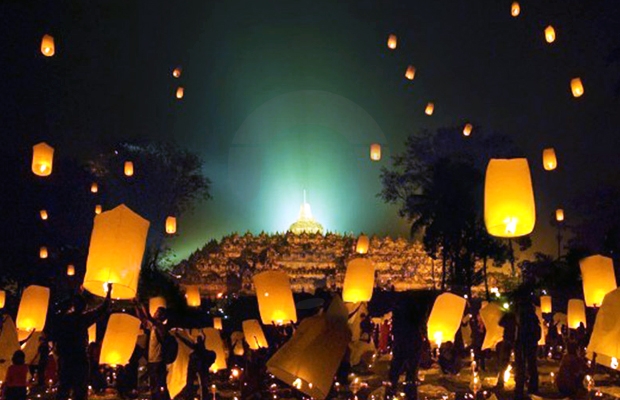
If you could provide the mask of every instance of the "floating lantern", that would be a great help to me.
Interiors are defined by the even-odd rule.
[[[244,347],[243,343],[244,339],[244,334],[240,331],[236,331],[231,334],[231,346],[233,350],[233,354],[237,356],[243,356],[244,354]]]
[[[571,89],[572,93],[575,98],[581,97],[584,93],[584,88],[581,79],[577,77],[578,78],[573,78],[570,83],[571,83]]]
[[[358,238],[356,245],[356,252],[359,254],[365,254],[367,253],[369,249],[370,241],[367,235],[361,234]]]
[[[579,327],[582,322],[585,328],[587,326],[585,308],[584,301],[579,299],[570,299],[568,303],[567,318],[569,328],[574,329],[580,328]]]
[[[467,137],[470,136],[473,128],[472,124],[468,123],[464,125],[463,131],[463,135]]]
[[[279,271],[267,271],[254,275],[253,279],[261,317],[263,324],[280,324],[295,323],[297,320],[297,314],[288,276],[286,273]]]
[[[540,299],[541,309],[542,313],[551,313],[552,311],[552,297],[550,296],[545,295],[540,297]]]
[[[155,315],[156,311],[160,308],[165,308],[167,307],[167,303],[165,298],[160,296],[158,297],[153,297],[149,299],[149,313],[153,318]]]
[[[387,47],[392,50],[396,49],[397,45],[397,37],[395,34],[391,34],[388,36]]]
[[[177,230],[177,222],[175,217],[169,216],[166,218],[165,225],[165,229],[167,234],[175,234]]]
[[[100,205],[96,205],[95,208],[95,214],[98,215],[102,213],[102,206]]]
[[[594,352],[596,354],[596,362],[600,364],[614,369],[617,368],[617,360],[620,359],[620,318],[617,317],[620,315],[620,290],[616,289],[606,295],[600,308],[597,313],[593,329],[587,349],[587,355],[591,360]]]
[[[134,175],[134,166],[132,161],[126,161],[124,164],[124,175],[130,177]]]
[[[214,317],[213,320],[213,328],[220,331],[223,330],[222,319],[221,317]]]
[[[39,251],[39,255],[40,259],[47,259],[49,255],[47,247],[43,246],[41,246]]]
[[[405,77],[409,80],[413,80],[415,77],[416,70],[414,66],[413,65],[409,65],[406,70]]]
[[[381,145],[376,143],[370,145],[370,157],[372,161],[377,161],[381,160]]]
[[[486,330],[484,339],[481,350],[494,349],[499,342],[503,340],[503,336],[504,328],[498,324],[505,313],[497,303],[492,302],[480,309],[480,315]]]
[[[526,158],[517,158],[513,159],[491,159],[486,169],[485,188],[484,215],[485,223],[488,233],[493,236],[510,238],[526,235],[532,232],[535,224],[535,209],[534,196],[528,162]]]
[[[564,221],[564,210],[560,208],[557,208],[555,212],[555,217],[557,222],[561,222]]]
[[[34,285],[30,285],[23,292],[21,298],[17,315],[16,324],[20,341],[26,339],[32,331],[43,331],[45,325],[49,302],[50,292],[50,288]]]
[[[41,44],[41,52],[44,56],[49,57],[50,57],[54,56],[55,52],[55,46],[54,39],[51,35],[47,34],[45,34],[42,39]]]
[[[611,258],[600,255],[594,255],[580,260],[580,266],[582,278],[585,303],[589,307],[597,307],[601,305],[606,294],[617,288],[613,262]]]
[[[251,350],[257,350],[263,348],[268,348],[269,346],[259,321],[254,319],[252,320],[246,320],[242,322],[242,327],[245,340]]]
[[[515,1],[515,2],[512,3],[511,8],[511,15],[514,17],[520,16],[519,15],[521,11],[519,3]]]
[[[184,96],[184,88],[182,87],[178,87],[176,91],[176,98],[178,99],[182,99]]]
[[[180,77],[182,72],[182,68],[181,67],[177,67],[173,70],[172,74],[174,78],[178,78]]]
[[[344,279],[343,290],[343,300],[346,302],[350,302],[355,303],[367,301],[371,299],[373,293],[375,270],[373,263],[369,260],[364,258],[357,258],[348,262],[346,274]]]
[[[191,307],[200,307],[201,303],[201,299],[200,294],[199,287],[195,285],[188,285],[186,288],[186,295],[187,305]]]
[[[216,358],[212,365],[210,366],[209,371],[214,373],[227,368],[227,364],[226,359],[227,359],[223,341],[220,335],[220,331],[214,328],[207,328],[201,331],[205,339],[205,347],[209,350],[216,352]]]
[[[552,148],[547,148],[543,150],[543,165],[544,169],[548,171],[555,170],[557,166],[557,160],[555,152],[556,151]]]
[[[32,171],[35,175],[43,177],[48,176],[52,173],[53,163],[54,148],[43,142],[33,146],[33,152],[32,165],[31,167]]]
[[[547,43],[552,43],[555,41],[556,37],[556,33],[554,28],[550,25],[546,27],[544,31],[545,39]]]
[[[6,300],[6,292],[4,290],[0,290],[0,309],[4,308]]]
[[[41,210],[40,212],[40,216],[41,220],[45,220],[44,221],[48,219],[48,212],[45,210]]]
[[[95,343],[97,338],[97,324],[95,323],[88,328],[88,337],[89,343]]]
[[[98,193],[98,184],[95,182],[94,181],[91,185],[91,189],[90,187],[91,193]]]
[[[67,276],[74,276],[75,274],[75,269],[74,265],[70,264],[67,266],[67,270],[66,272]]]
[[[429,102],[426,107],[425,110],[425,114],[429,116],[431,116],[434,112],[434,104],[433,102]]]
[[[535,307],[535,312],[537,316],[539,324],[541,331],[541,336],[537,344],[540,346],[544,346],[546,343],[546,337],[548,332],[548,328],[543,318],[542,311],[541,307]]]
[[[428,335],[428,339],[440,347],[443,342],[454,342],[456,333],[460,327],[466,303],[466,299],[451,293],[443,293],[436,298],[427,323]]]
[[[145,249],[148,230],[150,223],[123,204],[109,211],[103,212],[95,217],[91,238],[83,286],[88,291],[98,296],[105,297],[107,293],[107,283],[113,283],[112,297],[116,299],[131,299],[135,297],[143,256]]]
[[[121,313],[114,313],[110,315],[101,348],[99,363],[114,366],[119,366],[126,365],[129,361],[135,347],[140,330],[140,320],[133,316]]]

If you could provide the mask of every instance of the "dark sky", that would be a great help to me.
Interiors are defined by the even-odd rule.
[[[206,241],[232,231],[283,231],[295,219],[305,188],[316,217],[331,231],[406,234],[406,226],[396,218],[396,211],[377,200],[379,167],[389,165],[389,155],[399,152],[409,133],[472,121],[478,130],[494,131],[511,136],[529,158],[533,174],[538,210],[537,239],[544,250],[550,236],[548,220],[557,203],[565,206],[570,220],[570,201],[586,191],[620,182],[617,152],[620,145],[620,101],[613,92],[620,77],[620,64],[607,61],[613,50],[620,47],[620,4],[616,1],[522,1],[520,17],[510,17],[510,0],[455,1],[256,1],[17,1],[5,0],[0,6],[2,88],[0,129],[8,144],[3,150],[22,152],[27,164],[31,145],[43,139],[56,147],[58,156],[86,158],[123,140],[171,140],[196,151],[205,159],[205,173],[212,179],[214,199],[180,220],[180,236],[174,247],[182,257]],[[560,162],[557,171],[544,174],[541,162],[542,148],[553,146]],[[47,59],[39,53],[40,39],[47,32],[56,38],[56,56]],[[583,79],[586,94],[578,100],[570,96],[569,81],[577,75]],[[385,156],[379,164],[368,161],[368,144],[382,142]],[[551,46],[544,41],[543,30],[550,23],[556,28],[557,40]],[[398,34],[398,50],[390,52],[385,46],[388,33]],[[411,62],[418,70],[413,84],[404,79],[405,69]],[[435,101],[435,114],[429,118],[422,112],[427,101]],[[178,102],[173,95],[177,85],[185,86],[185,98]],[[170,73],[177,64],[183,67],[182,78],[174,79]]]

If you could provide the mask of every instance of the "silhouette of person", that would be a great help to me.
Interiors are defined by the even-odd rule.
[[[541,336],[541,329],[529,291],[524,289],[518,293],[517,304],[517,321],[518,327],[517,336],[515,344],[515,399],[523,399],[526,380],[529,376],[528,389],[529,394],[538,393],[537,347]]]

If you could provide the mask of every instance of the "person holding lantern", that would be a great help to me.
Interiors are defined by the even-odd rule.
[[[163,307],[158,307],[153,316],[150,315],[144,307],[136,303],[136,309],[138,317],[142,320],[143,324],[150,330],[149,336],[147,357],[148,363],[147,367],[149,379],[149,387],[152,400],[170,400],[170,397],[167,386],[167,365],[164,356],[165,348],[164,350],[165,340],[170,336],[167,324],[167,310]]]

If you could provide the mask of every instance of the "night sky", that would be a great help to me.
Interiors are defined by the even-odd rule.
[[[5,151],[21,153],[28,169],[31,146],[44,139],[55,147],[58,155],[85,159],[122,141],[171,140],[196,151],[205,159],[205,174],[213,181],[212,200],[198,205],[194,213],[182,216],[174,249],[181,258],[207,241],[234,231],[285,231],[296,218],[305,188],[315,216],[329,231],[407,235],[407,224],[399,220],[395,208],[378,200],[380,167],[390,164],[390,155],[401,151],[406,136],[421,130],[474,123],[474,132],[497,132],[511,136],[530,161],[537,200],[538,221],[534,238],[538,248],[553,253],[553,231],[548,227],[552,211],[561,204],[571,220],[571,202],[587,191],[619,183],[620,101],[615,92],[620,76],[620,62],[609,61],[614,49],[620,48],[620,4],[616,1],[521,1],[521,16],[510,17],[510,0],[448,1],[235,1],[5,1],[0,6],[0,31],[2,36],[0,118]],[[543,172],[541,154],[544,147],[555,147],[560,167],[552,172]],[[40,55],[40,39],[46,32],[56,37],[56,55],[50,59]],[[374,164],[368,158],[368,145],[374,141],[383,144],[383,161]],[[583,80],[586,94],[577,100],[570,94],[569,80],[578,76]],[[543,30],[550,23],[556,28],[557,41],[550,45],[544,41]],[[391,51],[385,45],[389,33],[399,35],[398,49]],[[408,63],[418,69],[413,83],[403,78]],[[428,101],[436,102],[434,116],[426,116],[423,109]],[[185,86],[185,97],[179,101],[173,96],[178,85]],[[179,64],[184,69],[180,79],[174,79],[170,72]]]

